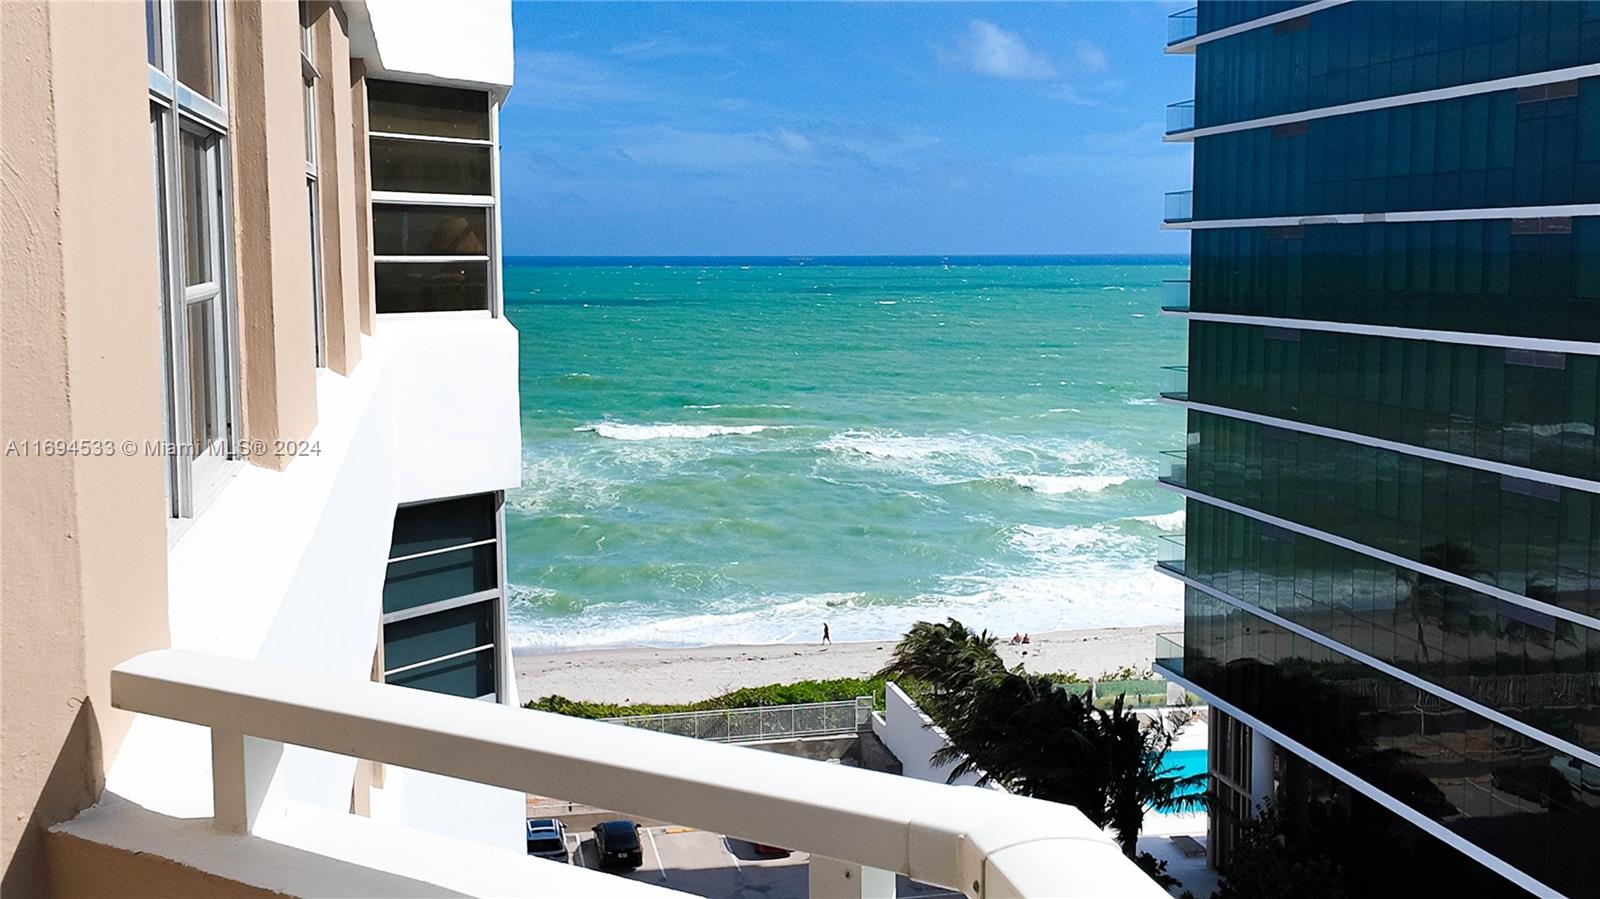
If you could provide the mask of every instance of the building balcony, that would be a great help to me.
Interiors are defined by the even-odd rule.
[[[1192,7],[1169,15],[1167,22],[1167,43],[1170,46],[1198,36],[1198,12],[1197,7]]]
[[[1185,535],[1162,535],[1157,541],[1157,567],[1181,576],[1185,571],[1186,543]]]
[[[1186,190],[1169,192],[1165,193],[1165,203],[1163,221],[1167,223],[1182,223],[1191,221],[1193,217],[1193,190]]]
[[[1158,673],[1170,676],[1174,679],[1182,679],[1184,669],[1184,635],[1182,631],[1157,635],[1154,657],[1154,666]]]
[[[1195,126],[1195,101],[1191,99],[1168,105],[1165,133],[1169,135],[1185,131],[1192,130]]]
[[[1181,402],[1187,402],[1188,371],[1186,366],[1162,366],[1161,371],[1159,392],[1160,398]]]
[[[1187,314],[1190,310],[1190,296],[1191,282],[1186,279],[1170,279],[1162,281],[1162,295],[1160,311],[1164,313],[1175,314]]]
[[[608,809],[810,853],[811,894],[863,899],[895,896],[895,873],[971,897],[1160,897],[1166,894],[1120,853],[1115,843],[1073,807],[971,786],[955,786],[684,737],[238,659],[163,649],[133,658],[112,670],[111,704],[161,726],[210,728],[210,822],[173,820],[113,799],[58,829],[62,838],[92,843],[101,851],[171,862],[258,889],[298,894],[313,870],[324,892],[395,895],[515,893],[600,896],[678,895],[649,883],[618,878],[580,867],[530,859],[520,851],[453,843],[343,809],[309,808],[279,790],[277,766],[289,746]]]
[[[1160,473],[1157,478],[1160,482],[1180,487],[1186,486],[1186,450],[1169,450],[1160,452]]]

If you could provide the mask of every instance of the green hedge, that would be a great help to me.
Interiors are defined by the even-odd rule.
[[[659,704],[643,703],[626,705],[572,700],[558,695],[551,695],[526,703],[527,708],[590,719],[736,708],[775,706],[820,702],[850,700],[860,696],[873,696],[876,708],[882,709],[884,700],[884,677],[850,678],[812,680],[739,689],[697,702],[678,704]]]
[[[860,696],[873,696],[875,708],[882,710],[884,703],[884,677],[800,681],[739,689],[694,703],[668,704],[639,703],[626,705],[572,700],[558,695],[551,695],[526,703],[527,708],[592,719],[737,708],[777,706],[807,703],[850,700]],[[1128,702],[1138,704],[1136,696],[1165,696],[1166,681],[1138,678],[1097,681],[1097,696],[1102,704],[1108,704],[1116,693],[1129,693]],[[1070,691],[1080,693],[1088,690],[1088,682],[1070,674],[1053,676]],[[901,678],[896,683],[917,702],[924,691],[924,685]]]

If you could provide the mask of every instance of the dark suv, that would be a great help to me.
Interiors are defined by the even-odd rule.
[[[604,868],[625,869],[630,870],[638,868],[642,863],[642,849],[637,825],[632,820],[612,820],[597,824],[592,828],[600,866]]]

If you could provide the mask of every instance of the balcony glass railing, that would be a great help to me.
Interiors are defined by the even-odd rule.
[[[1183,673],[1184,651],[1184,634],[1180,632],[1157,635],[1154,659],[1158,672],[1163,669],[1181,677]]]
[[[1198,33],[1198,19],[1196,6],[1176,13],[1171,14],[1168,18],[1167,36],[1169,45],[1195,37]]]
[[[1169,104],[1167,110],[1166,134],[1192,130],[1195,126],[1195,101],[1190,100]]]
[[[1192,220],[1193,214],[1193,189],[1165,193],[1164,221],[1169,223],[1184,222]]]
[[[1188,377],[1187,366],[1163,366],[1161,372],[1159,393],[1162,398],[1183,401],[1187,401],[1187,387]]]
[[[1160,481],[1181,487],[1185,486],[1186,478],[1186,450],[1169,450],[1160,452]]]
[[[1163,280],[1162,291],[1161,311],[1172,313],[1189,313],[1190,280]]]
[[[1164,535],[1158,538],[1157,549],[1157,566],[1181,575],[1184,574],[1186,546],[1184,535]]]

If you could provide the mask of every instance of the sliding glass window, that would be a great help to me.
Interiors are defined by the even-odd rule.
[[[223,10],[216,0],[170,0],[146,5],[148,74],[159,247],[166,375],[167,479],[170,513],[177,517],[192,517],[222,485],[235,440],[237,414],[233,311],[231,293],[230,197],[223,22]]]
[[[1281,228],[1200,229],[1192,233],[1190,312],[1263,316],[1580,341],[1600,341],[1600,217],[1318,225]]]
[[[1592,786],[1600,782],[1600,768],[1363,664],[1349,656],[1191,588],[1186,595],[1184,677],[1381,790],[1396,804],[1438,824],[1568,896],[1592,896],[1600,876],[1600,805]]]
[[[299,6],[301,30],[300,56],[303,84],[303,104],[305,139],[305,166],[311,274],[310,284],[313,313],[316,364],[320,367],[327,365],[326,325],[324,302],[324,272],[319,207],[319,138],[316,96],[319,75],[314,63],[315,53],[315,31],[307,0],[300,0]]]
[[[1600,356],[1524,350],[1304,329],[1196,321],[1191,324],[1187,396],[1190,401],[1346,431],[1435,450],[1600,481]]]
[[[1600,620],[1600,495],[1339,440],[1191,410],[1185,484],[1192,491],[1340,537],[1480,583]]]
[[[1600,62],[1600,3],[1559,0],[1522,0],[1515,2],[1408,0],[1404,2],[1348,2],[1304,16],[1201,44],[1196,49],[1196,121],[1204,127]],[[1200,3],[1201,27],[1205,27],[1206,3]]]
[[[498,315],[494,233],[496,194],[493,100],[487,92],[387,81],[367,82],[372,182],[376,304],[379,313],[484,310]]]
[[[383,598],[384,682],[474,699],[497,699],[500,695],[498,654],[504,611],[499,494],[485,494],[402,506],[397,510]]]
[[[1536,206],[1600,202],[1600,77],[1515,89],[1203,137],[1194,141],[1195,220],[1359,213]]]
[[[1525,723],[1549,735],[1600,753],[1600,631],[1508,602],[1456,584],[1423,574],[1192,499],[1188,505],[1184,576]]]

